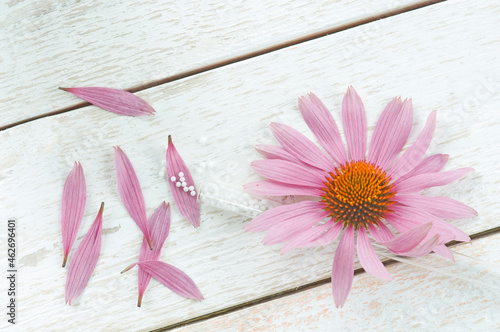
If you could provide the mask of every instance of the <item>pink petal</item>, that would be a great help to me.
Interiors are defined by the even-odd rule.
[[[323,184],[326,180],[327,173],[318,169],[311,167],[306,167],[287,161],[275,159],[269,160],[261,160],[253,161],[251,165],[255,172],[262,176],[272,180],[289,184],[316,187],[323,187]]]
[[[379,229],[377,229],[374,225],[370,224],[369,225],[370,234],[374,240],[380,243],[388,241],[394,238],[394,236],[392,232],[384,223],[380,222],[378,224]]]
[[[176,293],[187,298],[196,299],[200,301],[203,300],[203,296],[199,289],[191,278],[179,269],[173,266],[163,262],[155,260],[146,261],[138,262],[137,265],[142,268],[148,273],[171,290]]]
[[[155,113],[155,110],[145,101],[139,97],[129,92],[123,90],[101,87],[78,87],[76,88],[59,88],[65,91],[69,92],[80,98],[85,100],[90,103],[103,109],[119,114],[129,116],[135,116],[151,115]]]
[[[422,209],[440,218],[449,219],[455,219],[468,218],[477,216],[477,212],[470,207],[454,199],[446,197],[427,197],[416,194],[410,194],[408,195],[399,195],[394,197],[393,200],[405,205],[410,206],[416,209]]]
[[[402,256],[413,257],[419,257],[424,256],[428,254],[432,251],[434,250],[439,241],[439,236],[440,235],[436,234],[435,235],[418,245],[418,246],[407,252],[400,253],[398,254]]]
[[[331,228],[317,238],[310,242],[306,244],[297,246],[300,248],[302,247],[319,246],[323,246],[331,243],[335,241],[339,235],[341,231],[343,226],[343,222],[335,222]],[[329,220],[333,222],[333,219]]]
[[[96,266],[99,256],[101,248],[102,218],[104,203],[101,203],[100,209],[94,222],[89,230],[80,243],[74,254],[69,266],[66,282],[65,293],[65,302],[70,305],[84,290]]]
[[[345,231],[338,245],[336,250],[332,268],[332,288],[334,300],[336,307],[342,307],[346,300],[351,288],[354,274],[354,258],[355,254],[354,245],[354,235],[353,226],[348,226]]]
[[[117,146],[115,149],[115,164],[119,194],[124,205],[129,214],[136,223],[148,241],[150,248],[151,244],[150,233],[148,228],[146,211],[144,199],[138,179],[131,163],[126,154]]]
[[[398,178],[394,178],[394,184],[397,184],[405,180],[417,175],[429,173],[435,173],[440,171],[444,167],[448,160],[449,155],[443,154],[437,154],[428,157],[424,159],[414,168],[409,172],[405,174]]]
[[[244,188],[247,192],[257,196],[281,196],[294,195],[315,196],[319,196],[324,192],[316,187],[310,187],[288,184],[275,181],[271,180],[263,180],[245,184]]]
[[[283,124],[275,123],[271,123],[271,128],[276,138],[287,152],[289,152],[291,155],[305,163],[327,171],[331,171],[335,169],[333,162],[328,158],[326,154],[322,151],[312,142],[305,136],[293,128]]]
[[[351,85],[347,91],[343,99],[342,108],[342,120],[348,148],[350,159],[354,161],[363,160],[365,159],[367,136],[367,121],[364,106],[361,99]]]
[[[169,233],[170,225],[170,206],[163,201],[158,208],[153,213],[149,220],[149,228],[151,235],[152,250],[151,251],[145,238],[143,240],[140,251],[139,258],[139,262],[151,260],[158,260],[160,256],[162,247]],[[138,278],[138,289],[139,293],[138,302],[138,307],[140,307],[143,295],[151,279],[151,275],[144,271],[143,267],[139,267]]]
[[[267,230],[280,223],[284,224],[286,222],[290,223],[297,219],[301,219],[305,216],[320,210],[324,207],[323,203],[311,201],[302,201],[302,202],[286,205],[279,206],[263,213],[254,219],[244,227],[248,231],[255,232]]]
[[[387,105],[376,124],[370,144],[367,159],[368,161],[373,163],[384,169],[389,168],[392,164],[397,156],[401,151],[405,144],[411,131],[413,114],[411,99],[401,102],[400,98],[395,98]]]
[[[407,252],[411,250],[421,243],[425,238],[429,232],[432,227],[432,223],[430,222],[425,224],[420,225],[413,228],[388,241],[381,243],[385,246],[391,251],[397,254]]]
[[[331,228],[334,222],[333,221],[330,221],[318,226],[310,228],[291,237],[287,243],[283,247],[280,252],[283,254],[293,249],[301,247],[306,247],[315,240],[322,235]]]
[[[454,261],[454,257],[453,254],[448,247],[447,247],[443,244],[437,244],[433,249],[434,252],[439,255],[443,257],[452,261]]]
[[[62,266],[64,267],[78,232],[84,214],[86,199],[86,184],[83,170],[80,163],[75,162],[72,170],[69,174],[64,185],[62,200],[61,217],[61,227],[64,257]]]
[[[345,164],[348,160],[346,150],[342,142],[339,130],[332,115],[319,98],[312,93],[309,93],[308,96],[299,97],[298,101],[299,109],[308,126],[315,135],[321,145],[328,153],[337,164]]]
[[[426,173],[414,176],[410,178],[395,184],[394,189],[398,194],[413,193],[418,192],[429,187],[442,186],[452,182],[460,178],[467,173],[473,170],[472,168],[461,168],[461,169],[436,173]]]
[[[439,233],[442,240],[448,237],[443,234],[448,233],[452,233],[452,238],[447,240],[467,241],[466,242],[470,241],[470,237],[462,231],[439,218],[422,209],[415,208],[411,206],[399,205],[393,205],[393,209],[394,213],[398,215],[400,219],[405,221],[409,224],[412,223],[413,225],[421,223],[432,222],[433,224],[433,230]]]
[[[297,163],[305,165],[300,161],[300,160],[293,156],[289,153],[283,148],[278,146],[268,145],[256,145],[256,150],[263,156],[267,159],[279,159]]]
[[[197,197],[197,192],[193,179],[189,170],[172,142],[170,134],[168,137],[168,148],[166,154],[166,161],[169,185],[175,202],[181,214],[195,227],[200,227],[200,206]],[[182,186],[177,187],[176,183],[181,183],[180,178],[182,177],[178,174],[182,172],[185,179],[186,186]],[[176,177],[175,181],[171,181],[172,177]],[[192,185],[193,191],[189,189]],[[186,192],[185,188],[188,188]]]
[[[427,150],[429,146],[435,129],[436,123],[436,111],[433,111],[429,116],[423,130],[422,131],[416,140],[403,154],[398,160],[394,166],[389,172],[390,176],[395,179],[400,177],[402,175],[407,173],[417,166],[421,160]]]
[[[427,219],[423,219],[418,215],[404,213],[403,215],[394,213],[386,217],[386,220],[397,230],[402,233],[409,231],[411,228],[419,226],[430,221]],[[440,244],[449,242],[455,238],[452,231],[438,223],[433,223],[432,228],[424,239],[425,241],[438,233]],[[436,217],[430,215],[434,218]]]
[[[377,256],[371,244],[365,229],[362,227],[360,227],[357,234],[357,249],[359,260],[362,266],[366,272],[370,274],[383,280],[389,281],[392,279],[385,267]]]
[[[330,212],[323,210],[316,210],[300,216],[293,217],[289,219],[284,222],[279,223],[271,227],[264,238],[262,242],[266,245],[270,245],[284,242],[286,241],[296,234],[303,232],[317,224],[328,216]]]

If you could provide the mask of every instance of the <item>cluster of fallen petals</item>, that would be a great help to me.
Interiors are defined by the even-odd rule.
[[[271,130],[281,146],[258,146],[257,150],[267,159],[252,162],[255,172],[268,179],[251,183],[245,186],[248,192],[261,196],[305,195],[311,199],[292,204],[281,206],[264,212],[244,227],[249,231],[268,231],[262,243],[267,245],[283,243],[282,253],[297,248],[325,245],[333,242],[341,235],[334,257],[332,271],[332,288],[334,300],[337,307],[343,306],[351,289],[353,279],[355,251],[355,232],[357,236],[356,244],[359,260],[365,271],[384,280],[392,279],[373,249],[369,236],[397,255],[416,257],[433,252],[453,260],[453,255],[445,244],[451,240],[470,241],[469,236],[443,220],[473,217],[477,215],[476,211],[462,203],[447,197],[426,197],[419,194],[422,189],[445,185],[461,177],[472,169],[466,168],[450,171],[441,171],[448,159],[448,155],[438,154],[424,157],[432,138],[436,122],[436,111],[430,114],[422,131],[415,141],[404,153],[400,154],[410,134],[413,118],[412,100],[393,99],[383,111],[376,125],[367,151],[367,124],[364,106],[354,88],[349,87],[342,102],[342,120],[347,146],[346,151],[334,118],[323,103],[312,93],[299,99],[299,109],[308,126],[314,134],[324,151],[298,131],[284,124],[272,123]]]
[[[131,162],[126,155],[119,147],[115,147],[115,162],[119,192],[123,203],[129,213],[141,230],[144,236],[139,255],[139,262],[133,264],[126,268],[122,273],[137,265],[139,266],[138,283],[139,296],[137,306],[141,306],[143,296],[152,276],[173,291],[185,297],[202,300],[203,296],[193,280],[178,268],[159,261],[161,249],[169,233],[170,225],[170,206],[163,202],[154,212],[147,222],[144,199],[141,188]],[[179,170],[178,166],[182,165],[185,172],[184,176],[192,182],[192,178],[183,161],[178,154],[169,137],[169,146],[167,150],[167,169]],[[194,197],[182,191],[182,195],[192,198],[188,201],[175,199],[175,192],[180,188],[174,187],[173,195],[180,212],[184,215],[183,211],[192,211],[192,204],[196,204],[196,216],[199,226],[200,213],[199,204]],[[171,153],[173,149],[175,153],[174,158],[168,158]],[[172,167],[172,162],[176,163]]]
[[[65,302],[70,305],[84,290],[96,266],[100,254],[101,246],[102,219],[103,215],[104,203],[101,203],[101,207],[93,224],[76,249],[70,262],[67,275],[65,291]],[[62,201],[61,218],[61,229],[62,233],[64,257],[62,266],[65,267],[70,252],[76,237],[82,221],[84,213],[86,200],[86,184],[83,169],[80,163],[75,162],[73,169],[68,176],[64,186]]]
[[[143,241],[140,248],[139,261],[129,266],[125,271],[136,265],[139,267],[138,280],[139,297],[137,306],[141,306],[143,295],[152,277],[156,279],[176,293],[188,298],[202,300],[203,296],[193,280],[178,268],[158,260],[164,243],[170,231],[170,205],[162,202],[148,220],[144,198],[136,173],[127,155],[117,146],[115,150],[115,163],[119,195],[126,209],[143,234]],[[80,243],[71,260],[68,271],[66,283],[66,303],[71,305],[85,289],[98,261],[101,245],[102,219],[104,204],[102,202],[101,208],[92,226]],[[67,178],[63,192],[61,215],[61,227],[63,243],[63,267],[65,266],[83,218],[86,200],[86,185],[83,169],[80,163],[76,163]],[[192,176],[169,136],[166,156],[170,187],[176,204],[181,214],[195,227],[200,227],[200,208],[197,199],[197,192]],[[152,115],[155,111],[147,102],[129,92],[116,89],[96,87],[84,87],[82,88],[61,88],[101,108],[121,115],[132,116]]]

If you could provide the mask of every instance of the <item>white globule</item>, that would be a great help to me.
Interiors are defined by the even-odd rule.
[[[187,183],[186,182],[182,182],[182,187],[186,187],[187,185]]]
[[[195,196],[196,194],[196,192],[194,190],[190,192],[191,197],[192,196]]]
[[[175,182],[176,181],[176,177],[174,176],[173,176],[169,179],[173,182]]]
[[[177,182],[176,185],[176,187],[181,187],[181,183],[179,182]]]
[[[179,181],[184,182],[185,182],[185,177],[180,177]]]
[[[188,190],[188,188],[184,186],[183,188],[184,192],[187,192]]]
[[[194,191],[194,186],[189,186],[189,190],[192,191]]]
[[[183,172],[179,172],[178,175],[179,177],[183,177],[184,175],[184,173]]]

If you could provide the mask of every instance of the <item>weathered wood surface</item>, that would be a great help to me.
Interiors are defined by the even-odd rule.
[[[154,117],[128,118],[90,107],[20,125],[0,133],[0,189],[2,212],[19,220],[19,321],[23,330],[47,329],[62,330],[147,330],[172,324],[325,278],[330,275],[334,246],[295,251],[283,256],[279,255],[279,246],[265,247],[260,242],[264,234],[247,234],[241,229],[247,219],[203,206],[202,227],[195,229],[175,212],[170,236],[166,243],[161,259],[182,269],[196,281],[207,300],[200,303],[181,298],[154,281],[150,284],[141,308],[136,308],[136,272],[119,275],[120,270],[138,258],[141,235],[119,200],[114,172],[113,145],[119,145],[127,153],[135,167],[145,195],[148,214],[164,199],[171,200],[166,180],[161,177],[167,135],[171,134],[185,160],[197,173],[197,183],[207,183],[214,177],[236,186],[257,178],[249,168],[250,161],[259,157],[252,147],[258,143],[275,144],[267,126],[270,121],[289,123],[312,138],[299,114],[296,103],[297,96],[313,91],[323,99],[338,121],[342,95],[349,84],[353,84],[363,98],[367,110],[370,133],[383,107],[393,96],[413,97],[415,129],[409,140],[415,139],[431,110],[438,109],[437,133],[429,152],[450,153],[449,169],[472,165],[476,171],[444,188],[428,190],[428,195],[445,195],[461,200],[477,209],[480,217],[452,223],[470,234],[498,226],[499,160],[500,125],[499,64],[497,60],[500,37],[489,32],[499,30],[500,6],[492,1],[471,4],[465,0],[439,4],[386,19],[144,91],[138,94],[158,109]],[[81,161],[86,174],[89,194],[85,216],[77,243],[90,226],[101,201],[106,201],[102,255],[88,287],[72,308],[64,305],[65,270],[60,267],[62,256],[59,221],[61,196],[64,180],[75,160]],[[5,251],[5,232],[1,232],[1,250]],[[364,35],[371,36],[360,43],[352,43]]]
[[[456,278],[447,277],[435,272],[403,264],[388,266],[389,271],[394,277],[392,282],[385,282],[364,274],[355,276],[351,293],[347,303],[341,310],[334,307],[330,283],[302,292],[199,323],[179,328],[173,331],[311,331],[344,331],[348,330],[359,331],[491,331],[500,329],[500,317],[498,313],[500,306],[500,290],[482,286]],[[497,286],[500,286],[500,260],[498,244],[500,233],[485,238],[479,239],[470,244],[462,245],[453,249],[457,252],[475,257],[486,262],[488,275],[497,276]],[[461,265],[459,255],[456,263]],[[438,259],[429,257],[430,262]]]
[[[427,2],[419,0],[410,0],[381,2],[345,0],[335,1],[323,0],[319,1],[259,0],[253,1],[215,0],[149,1],[128,0],[124,1],[70,1],[44,0],[35,2],[14,0],[0,4],[0,126],[36,116],[79,103],[78,99],[57,90],[57,86],[105,86],[124,89],[134,87],[261,49],[319,31],[329,29],[370,17],[376,18],[399,10],[404,7]]]

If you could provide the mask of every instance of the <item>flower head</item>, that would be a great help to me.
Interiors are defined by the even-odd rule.
[[[395,253],[412,257],[421,256],[433,251],[448,258],[453,257],[444,244],[452,240],[471,241],[467,234],[445,222],[443,218],[465,218],[478,215],[473,209],[458,201],[444,197],[425,197],[416,193],[426,188],[445,185],[459,178],[472,169],[468,168],[441,172],[449,156],[439,154],[424,158],[434,131],[436,120],[436,111],[430,114],[423,130],[414,143],[398,158],[409,136],[412,125],[413,110],[411,100],[394,99],[386,106],[375,127],[367,153],[367,124],[364,106],[354,88],[349,87],[344,97],[342,105],[342,121],[347,145],[345,149],[337,126],[331,114],[321,101],[313,94],[299,98],[299,108],[307,124],[326,153],[303,135],[287,125],[272,123],[271,128],[281,147],[258,146],[257,150],[267,159],[252,162],[254,171],[268,179],[247,184],[244,188],[250,193],[267,196],[304,195],[312,199],[268,210],[253,220],[244,228],[250,231],[268,231],[264,239],[264,244],[285,243],[282,253],[295,248],[330,244],[342,233],[334,258],[332,272],[332,288],[336,307],[343,305],[351,288],[354,270],[355,236],[358,257],[365,271],[384,280],[391,280],[390,276],[373,249],[369,236]]]

